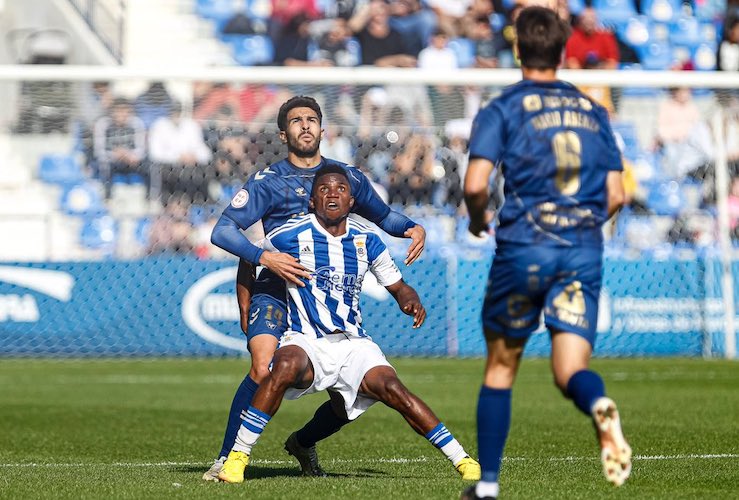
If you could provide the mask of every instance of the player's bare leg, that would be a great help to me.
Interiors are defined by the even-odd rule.
[[[236,285],[236,292],[240,315],[240,325],[242,332],[246,335],[248,331],[249,321],[249,313],[254,283],[256,279],[255,272],[255,267],[250,263],[240,258],[237,272]],[[226,459],[225,455],[232,444],[234,435],[237,429],[240,424],[240,420],[236,420],[237,416],[240,412],[240,402],[244,384],[249,384],[251,381],[245,380],[237,390],[230,412],[223,444],[219,457],[215,459],[213,465],[203,474],[203,480],[217,482],[219,481],[218,476]],[[257,380],[252,376],[252,382]],[[252,357],[252,366],[254,365],[254,361]]]
[[[271,417],[276,413],[280,406],[286,391],[289,387],[304,388],[309,387],[314,377],[312,365],[305,351],[296,346],[286,346],[275,353],[272,371],[263,380],[255,394],[244,421],[238,432],[235,443],[218,477],[222,481],[232,483],[243,483],[245,469],[249,462],[251,451]]]
[[[632,451],[624,437],[621,427],[619,413],[614,401],[605,396],[605,389],[596,373],[588,370],[592,349],[590,343],[581,336],[559,331],[552,336],[552,369],[556,384],[565,395],[572,398],[580,409],[592,417],[601,450],[601,458],[604,474],[607,480],[617,486],[622,485],[630,475]],[[586,394],[578,395],[583,389],[573,388],[573,381],[578,378],[584,379],[579,385],[597,385],[590,390],[593,395],[586,398]]]
[[[465,480],[478,480],[480,476],[480,468],[478,463],[467,454],[463,448],[441,422],[429,407],[419,398],[408,390],[400,380],[394,370],[387,366],[378,366],[368,371],[364,376],[360,389],[360,393],[377,400],[398,411],[417,433],[424,436],[436,447],[442,451],[452,463]]]

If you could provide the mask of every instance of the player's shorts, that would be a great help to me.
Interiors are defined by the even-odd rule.
[[[285,303],[274,298],[273,296],[265,294],[254,295],[251,302],[249,314],[249,325],[247,331],[247,342],[259,335],[272,335],[278,340],[280,339],[287,328],[287,313]]]
[[[284,281],[266,269],[261,269],[254,287],[252,300],[250,305],[247,338],[248,343],[254,336],[266,334],[274,336],[279,340],[287,327],[286,286]]]
[[[543,309],[545,325],[550,329],[574,333],[583,337],[592,345],[595,340],[598,312],[598,303],[601,285],[602,251],[598,248],[576,248],[529,246],[503,243],[498,246],[490,271],[482,314],[483,324],[486,329],[514,338],[525,338],[538,328]]]
[[[328,390],[334,391],[342,396],[348,420],[354,420],[367,410],[376,400],[363,396],[358,393],[362,380],[367,372],[376,366],[387,366],[392,368],[379,347],[369,338],[347,337],[342,333],[316,338],[292,331],[287,331],[280,341],[279,348],[289,345],[296,345],[305,351],[313,365],[314,377],[312,385],[306,389],[288,389],[285,398],[296,399],[303,395]]]

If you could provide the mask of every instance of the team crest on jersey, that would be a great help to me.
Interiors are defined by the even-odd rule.
[[[249,196],[248,192],[244,189],[240,189],[236,194],[231,201],[231,205],[235,208],[240,208],[246,205],[247,201],[248,203]]]
[[[533,94],[524,96],[522,103],[524,108],[527,112],[539,111],[542,107],[542,102],[540,96],[535,94]]]
[[[355,241],[355,245],[357,253],[358,256],[363,257],[367,254],[366,253],[365,242],[362,240],[357,240],[359,241]]]
[[[307,192],[306,191],[303,187],[296,187],[295,190],[296,194],[301,197],[306,196]]]

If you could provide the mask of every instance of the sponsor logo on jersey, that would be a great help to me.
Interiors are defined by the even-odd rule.
[[[318,289],[328,292],[335,291],[342,293],[346,292],[352,295],[358,293],[361,289],[363,278],[353,274],[347,274],[336,272],[336,268],[332,266],[323,266],[315,270],[314,275]]]
[[[236,193],[231,202],[231,205],[235,208],[240,208],[246,205],[249,199],[249,192],[245,189],[241,189]]]
[[[63,302],[69,302],[72,297],[72,290],[74,286],[74,277],[67,273],[59,271],[33,268],[10,266],[0,266],[0,282],[22,287],[41,293]],[[0,322],[12,321],[17,322],[38,322],[41,316],[37,301],[33,295],[26,293],[24,294],[0,294]]]

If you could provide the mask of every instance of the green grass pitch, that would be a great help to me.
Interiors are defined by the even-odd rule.
[[[0,364],[0,498],[218,498],[222,497],[319,499],[456,499],[465,485],[449,463],[421,437],[413,433],[398,414],[378,404],[357,421],[317,446],[328,478],[300,478],[296,465],[281,447],[286,437],[309,417],[326,396],[318,395],[284,403],[254,451],[244,485],[204,483],[200,478],[219,447],[226,414],[234,390],[248,367],[247,359],[80,360],[1,359]],[[739,363],[690,359],[597,359],[592,365],[603,374],[609,393],[620,405],[624,430],[635,454],[632,476],[622,488],[611,487],[602,476],[592,426],[553,386],[547,360],[526,358],[514,390],[513,420],[501,477],[502,499],[687,498],[725,499],[739,497]],[[425,399],[471,454],[476,455],[475,405],[483,367],[481,359],[397,359],[393,362],[409,388]]]

